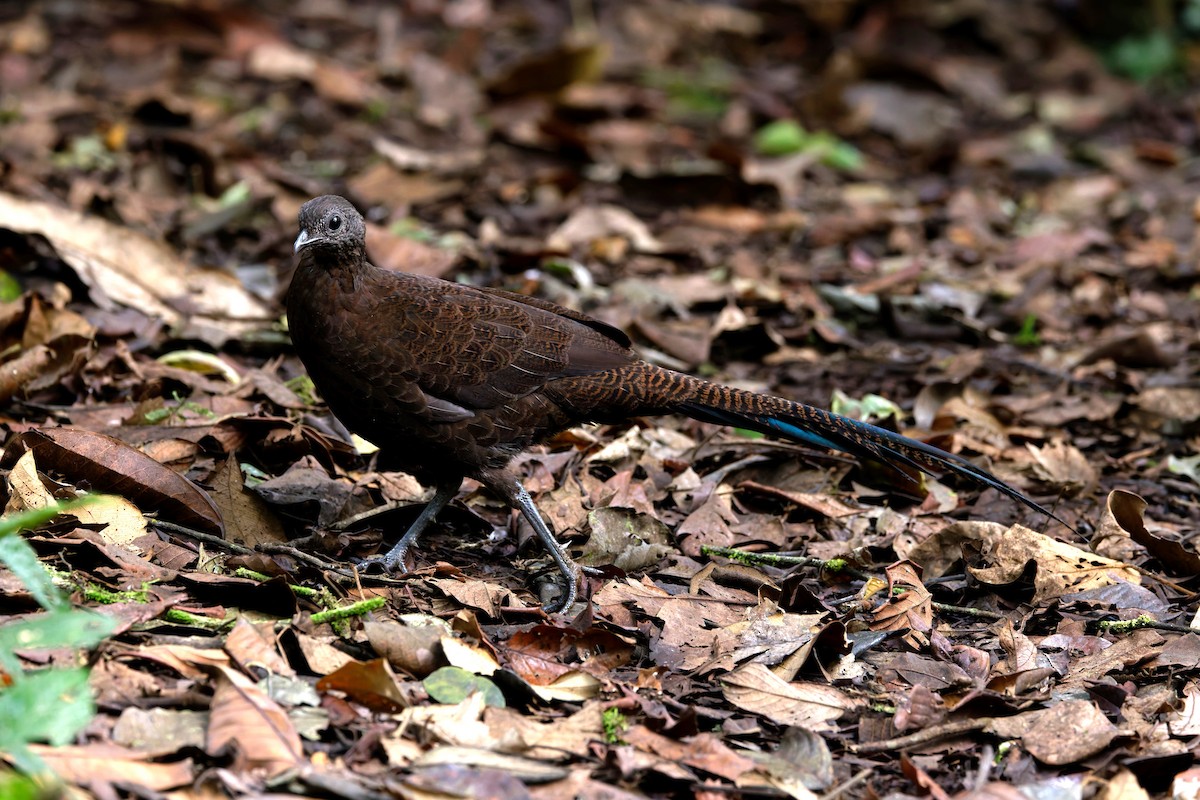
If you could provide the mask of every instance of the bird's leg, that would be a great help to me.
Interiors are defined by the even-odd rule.
[[[410,526],[403,536],[386,554],[369,558],[362,561],[359,566],[382,565],[385,572],[390,573],[398,569],[405,573],[404,557],[408,549],[417,542],[422,532],[436,517],[455,495],[461,485],[461,481],[451,483],[444,483],[438,486],[433,497]]]
[[[518,480],[513,479],[505,493],[512,504],[517,507],[536,532],[558,567],[564,582],[564,591],[561,597],[543,608],[548,613],[556,613],[565,611],[571,607],[577,598],[579,581],[581,577],[580,568],[574,562],[543,519],[527,491]]]

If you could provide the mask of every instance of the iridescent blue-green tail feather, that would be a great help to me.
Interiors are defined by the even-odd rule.
[[[691,396],[674,403],[671,409],[697,419],[723,425],[745,428],[799,443],[842,451],[856,456],[881,462],[895,468],[907,467],[934,475],[951,473],[996,490],[1040,513],[1070,527],[1064,520],[1004,481],[962,457],[885,429],[810,406],[767,395],[763,395],[708,383],[690,377]]]

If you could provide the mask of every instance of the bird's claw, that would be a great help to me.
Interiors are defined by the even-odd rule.
[[[542,606],[542,610],[547,614],[555,614],[567,612],[578,598],[578,590],[584,574],[588,568],[582,568],[572,564],[575,568],[575,573],[570,579],[570,583],[566,584],[567,575],[560,572],[560,577],[564,579],[561,583],[557,582],[553,584],[560,588],[561,592],[558,597]]]
[[[404,560],[404,553],[395,554],[391,552],[360,559],[355,562],[360,571],[365,573],[389,575],[394,573],[407,574],[408,570]]]

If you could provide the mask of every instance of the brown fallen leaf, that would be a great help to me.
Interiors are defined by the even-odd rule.
[[[140,786],[155,792],[164,792],[192,783],[194,767],[191,759],[165,763],[154,763],[147,754],[106,743],[94,743],[89,745],[53,747],[30,745],[30,750],[46,762],[52,772],[67,782],[82,785],[98,783],[125,783]]]
[[[1034,460],[1036,474],[1039,479],[1059,489],[1068,496],[1088,495],[1097,482],[1096,472],[1082,452],[1073,445],[1062,441],[1056,441],[1043,447],[1037,447],[1031,444],[1025,445]]]
[[[903,147],[914,150],[932,149],[958,131],[962,124],[962,114],[957,105],[941,95],[908,89],[890,83],[862,81],[848,87],[843,94],[843,100],[850,112],[851,124],[860,128],[867,127],[891,136]]]
[[[461,580],[449,578],[432,579],[430,583],[461,604],[481,611],[486,615],[493,618],[500,616],[500,608],[505,605],[522,606],[523,604],[519,597],[510,589],[501,585],[480,580]]]
[[[666,525],[655,517],[647,514],[639,514],[624,508],[605,507],[592,510],[587,517],[590,535],[579,563],[586,565],[613,565],[626,572],[642,570],[657,564],[674,549],[670,546],[670,532]]]
[[[579,711],[566,717],[540,718],[508,708],[486,707],[483,712],[483,719],[491,732],[491,740],[503,746],[510,752],[518,752],[528,757],[549,761],[562,761],[572,756],[585,757],[590,753],[594,742],[604,738],[603,713],[612,704],[608,701],[587,701]]]
[[[1065,700],[1047,708],[1027,712],[1011,717],[994,718],[988,728],[1002,738],[1020,738],[1024,749],[1044,763],[1057,766],[1075,763],[1104,750],[1117,734],[1117,729],[1100,710],[1095,703],[1084,700]]]
[[[900,768],[904,776],[920,789],[923,796],[927,796],[935,800],[951,800],[951,796],[940,785],[935,778],[913,760],[905,751],[900,757]]]
[[[903,561],[887,566],[888,590],[884,602],[872,611],[871,629],[879,631],[905,631],[904,641],[918,650],[928,644],[928,632],[932,627],[932,596],[921,580],[918,567],[911,562]]]
[[[1141,584],[1140,573],[1130,565],[1091,553],[1069,544],[1061,542],[1020,525],[1007,527],[992,522],[978,528],[983,534],[986,545],[983,565],[968,566],[970,574],[985,584],[1002,585],[1018,580],[1029,564],[1037,565],[1033,578],[1035,590],[1034,603],[1039,604],[1067,594],[1122,582]]]
[[[339,691],[351,699],[381,713],[395,713],[407,707],[410,703],[401,689],[397,678],[386,659],[379,658],[364,662],[353,661],[318,680],[316,687],[320,692]]]
[[[11,439],[0,459],[0,465],[10,467],[27,451],[34,451],[40,469],[57,472],[73,482],[86,482],[92,490],[114,494],[132,502],[144,513],[156,513],[162,518],[190,528],[220,535],[224,532],[221,515],[210,497],[191,481],[123,442],[108,435],[74,428],[35,428]]]
[[[185,748],[202,748],[208,719],[207,711],[161,708],[145,709],[129,706],[122,711],[116,722],[112,732],[112,740],[114,744],[134,749],[150,758],[160,758],[174,754]]]
[[[474,643],[467,639],[445,634],[440,640],[440,644],[446,663],[478,675],[487,676],[494,674],[502,668],[487,645]]]
[[[900,697],[897,705],[894,722],[897,731],[917,730],[933,726],[943,721],[947,715],[946,706],[941,697],[922,684],[918,684]]]
[[[37,345],[22,351],[16,358],[4,363],[3,368],[0,372],[0,403],[6,404],[17,393],[46,373],[54,363],[55,352],[45,345]]]
[[[424,677],[445,663],[439,640],[449,632],[449,626],[440,619],[428,617],[418,624],[406,624],[393,620],[368,620],[363,623],[363,632],[374,651],[388,661],[393,667],[416,677]]]
[[[248,671],[253,667],[263,668],[273,674],[292,677],[296,674],[279,651],[272,622],[256,624],[250,623],[244,616],[239,618],[225,640],[224,648],[241,668]]]
[[[236,457],[232,456],[221,462],[212,480],[212,501],[220,511],[222,518],[228,521],[225,530],[225,537],[230,541],[253,548],[261,544],[272,543],[279,544],[287,541],[282,523],[267,503],[258,495],[245,490],[242,471]]]
[[[736,486],[740,490],[748,490],[766,496],[773,496],[789,501],[814,512],[822,517],[834,519],[861,513],[861,509],[857,509],[826,494],[790,491],[752,481],[742,481]]]
[[[1145,389],[1131,401],[1168,434],[1177,434],[1183,427],[1194,425],[1200,418],[1200,389],[1188,387],[1160,386]]]
[[[848,712],[861,708],[865,702],[854,698],[831,686],[809,682],[785,682],[761,664],[751,663],[721,679],[725,699],[739,708],[761,715],[777,724],[803,727],[813,731],[833,730],[832,722]]]
[[[610,51],[609,43],[601,40],[593,33],[571,30],[551,49],[535,53],[525,53],[521,59],[490,80],[486,88],[491,93],[499,97],[508,97],[555,92],[575,82],[590,81],[599,76]]]
[[[334,645],[334,641],[341,642],[340,637],[310,635],[298,630],[293,630],[296,645],[303,656],[309,671],[313,674],[323,676],[331,673],[351,662],[355,659]]]
[[[1180,541],[1156,535],[1147,528],[1145,521],[1146,501],[1136,494],[1122,490],[1114,490],[1107,496],[1105,514],[1094,539],[1101,540],[1113,535],[1127,535],[1142,546],[1174,574],[1192,576],[1200,574],[1200,555],[1186,548]]]
[[[754,769],[755,765],[753,760],[731,749],[712,734],[699,734],[682,741],[652,731],[643,725],[635,725],[622,733],[622,739],[633,747],[656,756],[736,782],[745,773]]]
[[[228,667],[216,666],[216,687],[210,705],[210,717],[205,750],[214,757],[232,743],[237,747],[237,768],[260,770],[271,776],[307,765],[299,735],[282,707],[273,700],[264,689],[240,672]]]
[[[1167,715],[1167,721],[1171,735],[1180,738],[1189,738],[1200,735],[1200,686],[1194,679],[1182,688],[1182,701],[1179,706]]]
[[[825,614],[804,615],[779,613],[761,614],[761,606],[748,613],[751,619],[740,621],[719,630],[713,640],[713,649],[718,655],[698,670],[702,673],[718,670],[728,671],[745,662],[751,661],[773,667],[783,662],[802,648],[807,648],[820,630],[819,626]]]
[[[429,775],[431,768],[450,765],[475,771],[481,781],[488,774],[487,770],[495,771],[512,779],[537,784],[564,779],[568,773],[567,769],[546,764],[540,761],[500,752],[493,742],[489,742],[489,748],[477,748],[447,745],[439,746],[427,751],[413,761],[412,765],[419,768],[422,775]],[[515,785],[511,794],[499,795],[485,793],[478,796],[528,797],[525,786]],[[462,781],[455,781],[447,793],[457,794],[463,791]]]
[[[578,669],[600,678],[606,678],[614,669],[627,665],[633,653],[632,644],[609,632],[594,628],[582,632],[571,629],[549,625],[539,625],[527,631],[520,631],[511,636],[501,649],[511,670],[523,679],[534,685],[548,685],[572,670]]]

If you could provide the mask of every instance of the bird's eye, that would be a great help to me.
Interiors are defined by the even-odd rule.
[[[328,222],[328,226],[329,230],[334,231],[338,230],[341,226],[342,220],[340,216],[335,214],[330,218]]]

